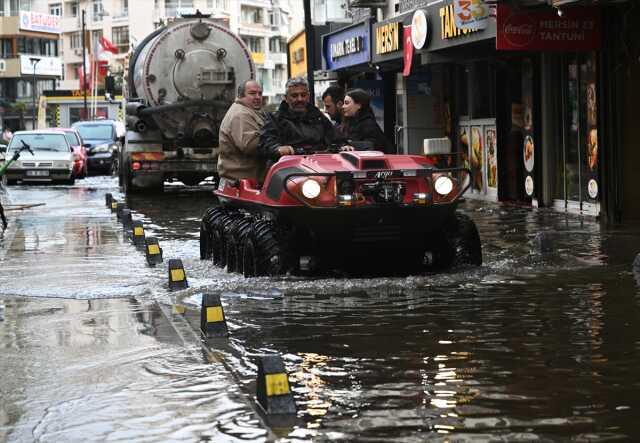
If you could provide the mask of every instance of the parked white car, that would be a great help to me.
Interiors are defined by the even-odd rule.
[[[23,146],[23,142],[29,145],[34,154],[23,152],[20,158],[8,168],[3,178],[9,186],[20,180],[24,182],[36,182],[73,184],[75,180],[73,173],[73,165],[76,157],[63,132],[50,130],[35,130],[33,131],[20,131],[15,133],[7,147],[6,158],[10,158],[16,150]]]

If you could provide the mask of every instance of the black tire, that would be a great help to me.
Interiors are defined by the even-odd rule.
[[[225,233],[225,241],[226,263],[228,272],[243,272],[242,253],[242,249],[243,241],[251,230],[252,222],[250,217],[243,216],[238,218],[231,223]]]
[[[279,238],[278,233],[273,223],[268,221],[256,221],[252,226],[250,231],[244,240],[242,251],[243,273],[245,277],[263,276],[267,275],[272,276],[282,275],[286,271],[285,256],[285,251],[282,242]]]
[[[469,265],[473,265],[478,266],[482,265],[482,249],[479,234],[476,226],[472,219],[464,214],[456,213],[454,222],[446,228],[445,233],[448,241],[452,248],[453,252],[452,266]]]
[[[217,226],[218,220],[225,214],[225,210],[220,207],[212,207],[207,210],[203,216],[200,227],[200,256],[201,260],[212,259],[216,265],[220,260],[220,242],[219,238],[214,238],[214,226]]]
[[[126,194],[135,193],[136,190],[132,183],[132,179],[130,171],[131,164],[130,159],[127,158],[124,163],[121,169],[122,185],[123,192],[126,196]]]

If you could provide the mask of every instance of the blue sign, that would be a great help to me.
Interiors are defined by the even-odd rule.
[[[327,70],[335,70],[361,64],[369,63],[371,51],[370,50],[371,41],[370,36],[370,22],[367,20],[361,23],[341,29],[333,33],[329,34],[323,36],[323,56]]]

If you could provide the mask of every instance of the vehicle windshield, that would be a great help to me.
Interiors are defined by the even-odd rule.
[[[68,145],[64,134],[39,134],[17,134],[12,137],[11,142],[9,146],[9,150],[17,150],[23,146],[22,141],[23,141],[29,145],[33,151],[52,151],[65,152],[70,150],[69,145]]]
[[[70,145],[75,146],[80,145],[80,143],[76,134],[72,132],[65,132],[65,136],[67,140]]]
[[[113,129],[112,125],[98,124],[94,125],[79,125],[75,128],[85,140],[112,140],[113,136]]]

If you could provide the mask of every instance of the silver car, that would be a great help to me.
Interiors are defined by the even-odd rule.
[[[33,157],[29,152],[23,152],[19,160],[12,164],[7,170],[3,178],[8,185],[14,184],[19,180],[26,182],[43,182],[48,183],[57,182],[67,184],[73,184],[75,180],[73,173],[73,167],[75,155],[63,132],[47,130],[35,130],[33,131],[19,131],[14,134],[7,148],[6,158],[10,158],[16,150],[23,146],[23,142],[29,145],[34,153]]]

